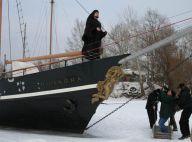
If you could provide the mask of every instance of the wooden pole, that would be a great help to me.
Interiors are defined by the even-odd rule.
[[[45,64],[35,65],[30,67],[18,69],[5,72],[0,72],[1,73],[6,74],[7,73],[11,73],[24,70],[24,71],[28,69],[32,69],[36,67],[40,67],[44,66],[58,63],[70,60],[81,58],[84,56],[82,55],[77,55],[79,56],[68,57],[64,59],[57,61],[50,62]]]
[[[1,60],[1,46],[2,38],[1,40],[2,35],[1,37],[2,33],[2,0],[0,0],[0,62]]]
[[[82,55],[82,52],[80,51],[75,51],[73,52],[64,53],[58,54],[48,55],[44,56],[40,56],[28,58],[22,59],[18,59],[10,61],[11,60],[6,60],[5,64],[12,64],[13,61],[27,62],[39,60],[45,60],[55,58],[71,57]]]
[[[50,44],[49,55],[52,55],[52,36],[53,22],[53,12],[54,8],[53,10],[54,6],[53,8],[54,2],[54,0],[51,0],[51,11],[50,24]],[[51,70],[51,66],[50,64],[50,68]],[[51,58],[50,61],[51,63]]]
[[[23,46],[23,60],[26,56],[25,54],[26,48],[26,24],[25,22],[24,33]]]

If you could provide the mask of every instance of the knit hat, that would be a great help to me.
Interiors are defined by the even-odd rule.
[[[180,87],[180,89],[184,87],[186,85],[184,83],[180,83],[177,88],[179,89]]]
[[[169,91],[169,88],[167,84],[164,84],[162,88],[162,91],[166,93]]]

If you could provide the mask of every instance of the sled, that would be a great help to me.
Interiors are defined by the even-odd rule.
[[[172,139],[172,130],[170,126],[166,126],[168,130],[168,132],[167,133],[163,132],[161,132],[160,127],[156,125],[155,124],[152,130],[153,130],[153,138],[160,139]]]

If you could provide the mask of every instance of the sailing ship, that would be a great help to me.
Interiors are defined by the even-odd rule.
[[[6,71],[0,81],[0,126],[4,126],[31,129],[59,130],[77,133],[83,133],[101,101],[97,101],[92,104],[93,95],[98,93],[97,86],[97,82],[104,80],[107,72],[111,67],[118,65],[118,61],[127,56],[127,54],[123,55],[105,58],[81,63],[69,66],[62,67],[39,72],[37,68],[38,66],[31,65],[24,68],[19,68],[10,71]],[[5,64],[10,64],[19,63],[22,65],[35,60],[41,60],[57,58],[65,58],[58,62],[64,62],[78,58],[82,58],[83,56],[81,52],[77,51],[77,52],[64,53],[60,54],[28,58],[11,61],[5,61]],[[0,4],[1,18],[2,16],[2,0],[0,0]],[[56,62],[51,62],[45,65],[53,64]],[[12,74],[12,76],[7,76],[7,74]],[[53,5],[53,0],[51,2]]]
[[[110,57],[76,64],[55,69],[48,68],[49,70],[39,72],[36,67],[48,65],[60,62],[64,62],[83,57],[82,53],[78,51],[76,52],[64,53],[53,55],[27,58],[9,61],[5,61],[5,64],[13,64],[18,61],[21,66],[28,62],[36,60],[41,60],[57,58],[63,58],[59,61],[53,62],[36,66],[32,65],[28,65],[24,68],[19,68],[9,71],[5,71],[4,76],[1,77],[0,82],[0,126],[12,126],[20,128],[61,130],[63,131],[79,133],[83,133],[92,117],[96,111],[97,107],[101,104],[101,102],[109,97],[114,84],[121,75],[121,71],[117,72],[111,69],[118,69],[118,63],[123,64],[130,60],[162,47],[175,40],[192,32],[192,27],[190,26],[164,39],[129,56],[128,54]],[[0,0],[0,21],[2,21],[2,0]],[[10,72],[13,76],[7,76]],[[51,2],[53,5],[53,0]]]

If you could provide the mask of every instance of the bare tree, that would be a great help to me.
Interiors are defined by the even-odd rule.
[[[107,47],[106,52],[107,54],[112,55],[117,55],[121,54],[130,53],[134,51],[135,51],[135,44],[137,39],[132,37],[131,36],[136,34],[136,30],[139,26],[139,23],[136,17],[137,17],[134,11],[129,7],[123,12],[123,14],[120,18],[119,23],[111,27],[110,37],[107,40],[108,43],[112,43],[114,44],[109,44],[111,45]]]
[[[149,81],[162,83],[166,81],[171,86],[170,79],[171,81],[168,71],[171,66],[170,62],[177,51],[177,47],[176,47],[175,43],[172,43],[160,49],[147,54],[148,55],[146,55],[148,63],[143,66],[147,69],[148,75],[147,77]],[[141,33],[145,33],[138,37],[143,41],[142,44],[142,48],[144,48],[153,44],[154,43],[159,41],[169,36],[174,32],[174,28],[170,26],[166,26],[170,24],[169,20],[165,17],[161,15],[156,11],[152,10],[148,10],[145,15],[142,22],[142,29]]]
[[[124,11],[124,12],[119,23],[112,27],[111,31],[110,35],[111,34],[112,39],[115,39],[115,44],[111,45],[107,50],[110,55],[116,55],[120,54],[131,53],[135,52],[139,50],[141,46],[141,40],[138,38],[136,38],[138,32],[137,32],[140,27],[139,22],[136,17],[137,17],[134,11],[129,7]],[[139,72],[139,73],[141,72],[140,63],[138,62],[138,58],[137,60],[134,60],[124,65],[125,68],[130,68],[134,70],[138,70]],[[143,79],[141,75],[141,74],[138,76],[140,77],[140,81],[139,81],[142,95],[146,95],[145,94],[143,86]]]
[[[191,73],[192,67],[192,39],[192,34],[190,34],[180,39],[177,43],[178,46],[177,59],[175,67],[171,74],[173,77],[174,75],[177,80],[177,82],[183,82],[187,84],[190,88],[192,91],[192,71]]]
[[[83,46],[82,36],[84,32],[85,24],[85,23],[77,19],[76,20],[73,30],[72,28],[71,36],[67,38],[67,43],[68,47],[66,51],[68,52],[75,51],[81,51]],[[79,59],[74,59],[76,60],[67,61],[68,66],[69,65],[79,63],[83,60]]]
[[[83,46],[82,36],[84,31],[85,23],[77,19],[76,19],[74,27],[71,32],[71,36],[67,38],[67,44],[68,46],[67,51],[81,51],[81,50]]]

